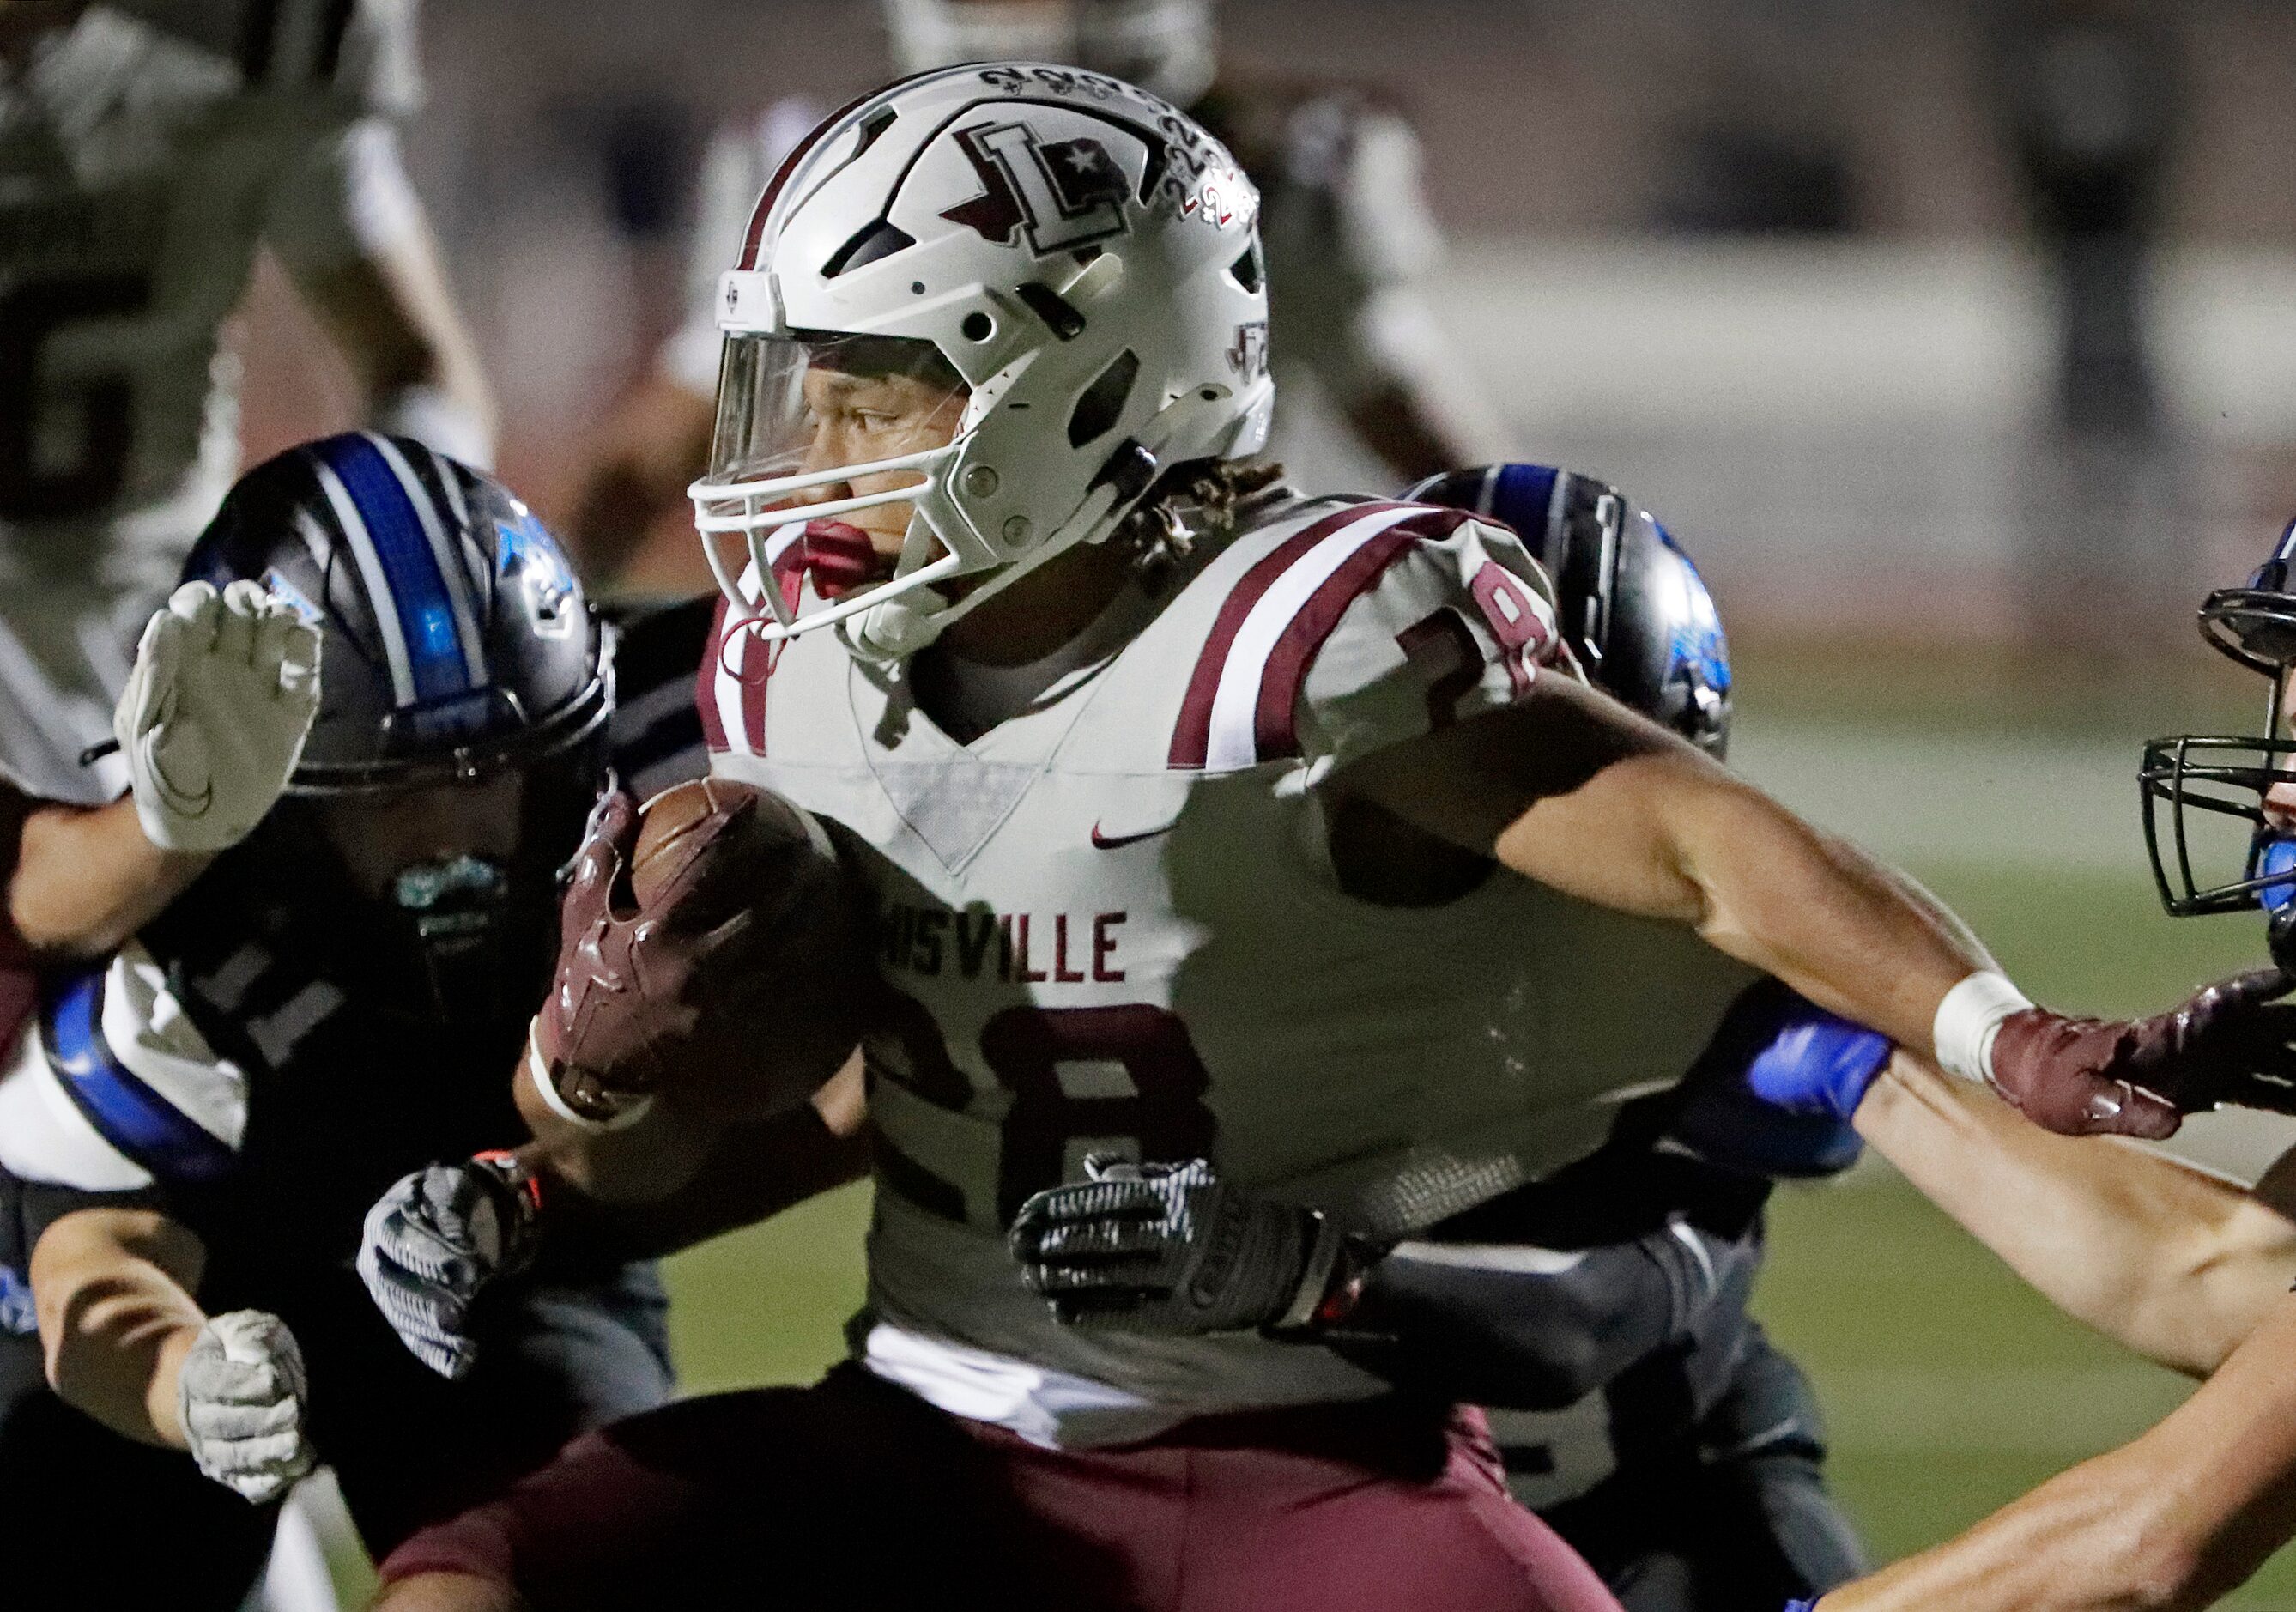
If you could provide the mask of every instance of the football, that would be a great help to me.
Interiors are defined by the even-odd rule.
[[[691,957],[692,969],[680,993],[694,1018],[676,1040],[688,1043],[682,1063],[690,1090],[709,1109],[728,1116],[775,1110],[804,1098],[832,1073],[855,1044],[875,982],[864,904],[821,827],[770,790],[709,777],[673,786],[644,803],[628,859],[626,892],[643,925],[659,926],[666,942]]]
[[[732,811],[743,797],[758,795],[760,791],[709,777],[678,784],[652,797],[642,806],[638,835],[631,857],[628,876],[632,895],[641,907],[650,906],[669,882],[709,846],[709,836],[696,832],[717,813]]]

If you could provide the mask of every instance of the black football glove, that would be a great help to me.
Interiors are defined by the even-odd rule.
[[[1027,1287],[1047,1299],[1056,1319],[1064,1324],[1162,1334],[1198,1335],[1256,1328],[1292,1328],[1309,1325],[1331,1287],[1343,1238],[1329,1219],[1316,1212],[1250,1195],[1221,1181],[1208,1160],[1140,1165],[1102,1155],[1086,1160],[1087,1180],[1037,1193],[1022,1204],[1008,1238]]]

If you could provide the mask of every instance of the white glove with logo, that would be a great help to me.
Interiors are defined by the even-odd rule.
[[[127,685],[114,712],[114,735],[129,768],[138,818],[146,837],[163,850],[212,852],[228,848],[250,833],[276,800],[298,761],[318,708],[321,635],[288,601],[242,579],[218,593],[206,582],[184,583],[145,628]]]
[[[308,1397],[305,1368],[298,1345],[284,1322],[266,1312],[240,1311],[211,1318],[184,1361],[178,1386],[178,1416],[191,1452],[201,1472],[257,1505],[274,1501],[312,1468],[316,1459],[304,1428]]]

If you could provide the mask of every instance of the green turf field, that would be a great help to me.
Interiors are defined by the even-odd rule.
[[[2184,1386],[2060,1318],[1893,1175],[1872,1171],[1846,1184],[1782,1193],[1775,1221],[1774,1256],[1757,1303],[1776,1334],[1812,1367],[1832,1414],[1838,1483],[1879,1556],[1896,1555],[1944,1537],[2051,1473],[2139,1429],[2176,1402]],[[2259,960],[2259,925],[2243,918],[2171,921],[2160,912],[2140,863],[2087,856],[2062,869],[1997,862],[1918,862],[1913,869],[1966,917],[2030,993],[2056,1006],[2091,1011],[2157,1008],[2191,984]],[[808,1378],[836,1354],[839,1325],[860,1295],[857,1251],[867,1209],[857,1188],[683,1257],[672,1265],[676,1336],[689,1384],[696,1388]],[[2296,1608],[2296,1552],[2275,1563],[2230,1606]],[[2021,799],[2013,788],[1989,810],[2046,812],[2046,799]],[[1990,791],[1997,780],[1980,776],[1947,782],[1965,794]],[[2126,770],[2097,785],[2134,794]]]

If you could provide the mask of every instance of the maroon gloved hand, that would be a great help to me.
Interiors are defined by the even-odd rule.
[[[2119,1134],[2156,1140],[2175,1133],[2184,1115],[2226,1104],[2296,1113],[2296,1005],[2280,1001],[2296,984],[2277,970],[2265,968],[2206,987],[2174,1010],[2140,1020],[2114,1022],[2071,1018],[2037,1008],[2023,1008],[2002,1021],[1991,1048],[1989,1077],[1996,1090],[2035,1123],[2062,1135]]]
[[[579,1118],[608,1123],[674,1082],[706,1090],[713,1106],[766,1113],[807,1096],[826,1080],[858,1039],[861,1011],[873,983],[859,915],[836,861],[792,806],[767,792],[714,777],[684,786],[648,804],[649,815],[678,802],[668,833],[642,836],[640,812],[619,794],[606,799],[594,815],[562,906],[562,945],[552,991],[533,1024],[536,1073]]]

